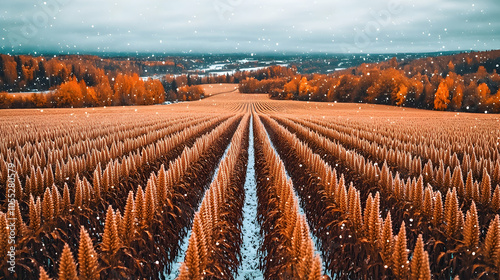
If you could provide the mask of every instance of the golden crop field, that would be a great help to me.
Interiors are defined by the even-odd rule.
[[[431,111],[370,104],[311,102],[270,100],[266,94],[240,94],[230,85],[205,85],[207,99],[164,105],[66,109],[24,109],[0,111],[0,256],[5,257],[0,264],[0,279],[36,279],[405,279],[499,279],[500,272],[500,119],[498,115]]]

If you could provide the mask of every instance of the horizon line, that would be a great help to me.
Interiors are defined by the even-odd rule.
[[[320,55],[336,55],[351,56],[358,55],[362,56],[377,55],[388,55],[392,54],[395,55],[430,54],[450,54],[480,52],[486,52],[500,50],[500,49],[490,49],[486,50],[458,50],[436,51],[428,51],[416,52],[412,51],[408,52],[362,52],[356,53],[334,52],[273,52],[222,52],[218,53],[212,52],[150,52],[146,51],[138,52],[123,52],[119,51],[111,52],[91,52],[78,52],[80,51],[63,53],[50,51],[44,52],[33,51],[31,52],[7,52],[5,53],[0,51],[0,54],[14,56],[18,55],[43,56],[76,56],[80,55],[107,56],[135,56],[139,57],[146,56],[174,57],[191,56],[236,56],[240,55],[245,56],[304,56],[313,55],[311,56]]]

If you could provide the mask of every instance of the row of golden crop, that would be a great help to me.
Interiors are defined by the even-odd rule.
[[[37,167],[41,163],[42,167],[48,164],[54,165],[56,162],[50,161],[52,156],[58,158],[59,154],[66,159],[70,156],[74,157],[90,153],[91,149],[95,149],[99,151],[105,147],[111,148],[113,143],[117,144],[121,141],[137,138],[142,135],[146,135],[153,130],[159,130],[184,120],[196,119],[187,115],[172,118],[146,117],[142,114],[134,118],[119,118],[107,119],[103,115],[102,123],[97,123],[84,118],[78,121],[76,126],[65,122],[66,117],[57,115],[52,118],[45,116],[38,118],[32,117],[30,128],[35,127],[33,130],[13,130],[11,135],[6,134],[0,150],[4,160],[12,162],[20,161],[16,168],[22,178],[25,174],[26,170],[22,169],[24,163],[23,160],[27,157],[31,158],[33,164]],[[36,131],[36,127],[43,127],[49,124],[59,124],[56,128],[50,129],[59,133],[66,132],[59,135],[48,135],[42,131]],[[15,139],[27,135],[33,134],[38,135],[37,140],[21,143]],[[13,126],[21,126],[20,121],[16,120]],[[139,121],[143,124],[139,127],[134,121]]]
[[[238,256],[242,240],[241,231],[243,199],[242,195],[244,179],[241,172],[245,172],[246,150],[245,145],[248,141],[248,128],[250,115],[248,113],[240,123],[232,139],[228,152],[219,165],[219,171],[206,192],[199,208],[195,214],[184,262],[181,266],[179,275],[177,279],[201,279],[205,277],[213,277],[219,279],[233,279],[239,265]]]
[[[493,268],[499,266],[495,262],[494,254],[500,253],[500,246],[495,247],[500,237],[495,232],[498,226],[498,216],[494,217],[487,235],[480,246],[480,231],[482,227],[486,232],[486,225],[480,227],[474,201],[464,221],[464,214],[460,210],[456,190],[448,190],[444,210],[440,191],[434,192],[429,184],[424,191],[423,177],[405,182],[399,179],[399,174],[393,177],[385,164],[380,172],[378,167],[354,152],[344,150],[341,146],[302,127],[302,136],[308,139],[318,147],[322,148],[321,154],[326,151],[338,159],[344,167],[352,170],[372,184],[380,184],[387,203],[392,197],[403,204],[409,204],[413,210],[421,213],[416,216],[422,216],[429,226],[433,226],[438,230],[442,230],[447,237],[451,239],[458,238],[465,245],[464,249],[472,255],[481,252],[484,258],[480,261]],[[325,192],[337,194],[338,199],[333,199],[342,208],[347,209],[349,204],[347,198],[355,198],[354,192],[349,191],[351,195],[347,194],[345,190],[340,192],[327,188]],[[329,178],[328,172],[321,171],[321,157],[317,156],[313,162],[313,170],[318,174],[319,178]],[[302,153],[306,153],[305,158],[309,152],[306,145],[301,147]],[[350,211],[358,214],[354,220],[360,222],[359,211]],[[417,231],[424,232],[426,226],[420,225]],[[284,128],[275,123],[275,129],[280,128],[285,135]],[[496,205],[498,198],[494,195],[492,205]],[[444,242],[453,246],[454,242]],[[370,195],[366,204],[370,204]],[[287,132],[291,138],[296,137]],[[482,219],[485,223],[490,219]],[[472,266],[463,269],[472,269]],[[354,227],[361,228],[359,224]],[[365,223],[370,221],[365,219]],[[374,239],[374,234],[370,239]],[[333,182],[331,185],[336,186]]]
[[[422,171],[421,168],[411,167],[414,172],[409,172],[401,174],[397,172],[393,175],[385,161],[380,169],[377,162],[366,161],[362,154],[358,154],[355,150],[351,151],[345,149],[342,144],[337,141],[333,142],[307,127],[282,118],[277,118],[298,133],[304,137],[315,143],[339,158],[343,159],[343,154],[351,153],[354,158],[352,165],[346,165],[350,168],[361,172],[371,184],[380,185],[385,190],[392,187],[392,182],[397,178],[396,182],[401,178],[406,179],[414,185],[421,179],[422,191],[424,183],[431,184],[445,194],[455,186],[460,200],[470,206],[470,201],[474,201],[480,205],[483,210],[497,212],[500,208],[500,189],[497,184],[497,188],[493,191],[490,177],[485,168],[482,182],[476,182],[472,180],[472,171],[469,171],[465,184],[460,165],[456,166],[452,177],[449,167],[445,174],[441,164],[440,169],[433,170],[431,162],[425,166]],[[408,198],[408,192],[403,188],[409,184],[395,182],[403,187],[402,191],[397,187],[396,196],[403,200],[413,200],[413,198]],[[413,163],[417,161],[403,160],[403,162]],[[496,181],[494,172],[493,182]],[[400,161],[400,166],[405,165]],[[465,204],[462,209],[466,210]]]
[[[148,144],[149,141],[135,141],[144,144],[142,147],[135,143],[136,148],[128,152],[117,153],[115,158],[109,155],[111,154],[105,152],[103,156],[92,154],[88,161],[84,159],[69,159],[67,164],[63,164],[62,168],[56,165],[55,173],[53,172],[50,163],[42,172],[40,166],[37,169],[31,168],[31,175],[26,178],[23,189],[21,188],[22,182],[16,175],[16,198],[22,201],[25,196],[27,197],[31,194],[35,195],[40,195],[45,188],[49,188],[54,184],[60,185],[65,183],[69,183],[72,190],[72,184],[77,174],[89,174],[87,181],[92,182],[98,178],[103,178],[99,187],[104,189],[105,193],[110,188],[118,186],[120,178],[126,178],[130,173],[155,160],[163,154],[167,153],[175,147],[191,137],[205,130],[216,123],[221,121],[224,117],[219,117],[211,121],[191,122],[184,127],[160,139],[149,139],[155,141]],[[101,163],[105,164],[103,170]]]
[[[87,150],[88,154],[75,158],[71,158],[66,148],[66,154],[60,150],[54,154],[49,150],[46,157],[45,152],[41,152],[41,158],[36,150],[35,155],[31,158],[22,154],[14,160],[8,160],[16,167],[16,179],[23,183],[29,189],[41,191],[46,187],[50,187],[54,181],[58,183],[63,183],[69,177],[66,171],[76,168],[78,173],[83,173],[86,169],[90,170],[95,169],[98,163],[106,164],[112,157],[108,148],[108,144],[100,145],[106,148],[100,151],[93,148],[92,149],[87,146]],[[122,149],[123,154],[130,152],[139,147],[137,144],[145,144],[146,138],[139,137],[138,139],[130,139],[126,143],[127,150],[123,150],[123,145],[118,144]],[[0,160],[1,177],[6,179],[7,173],[6,166],[8,162]],[[112,151],[116,149],[111,143]],[[76,163],[82,163],[78,161],[83,160],[83,164],[74,164]],[[118,156],[118,153],[114,153],[113,156]],[[38,196],[41,193],[33,193]],[[23,199],[20,195],[17,199]],[[45,182],[40,179],[46,178]],[[113,137],[109,138],[113,141]],[[34,182],[38,179],[37,183]]]
[[[265,116],[264,118],[269,128],[279,139],[279,144],[284,151],[289,151],[288,156],[299,158],[298,162],[300,167],[289,171],[299,177],[306,177],[308,172],[310,172],[309,186],[304,185],[298,189],[303,196],[308,214],[315,223],[316,235],[323,243],[323,249],[338,242],[340,247],[347,246],[353,241],[359,247],[357,253],[361,256],[349,256],[353,259],[358,259],[354,265],[348,263],[338,264],[349,260],[336,260],[340,256],[335,252],[323,252],[329,259],[325,260],[334,265],[329,267],[333,273],[340,275],[368,275],[379,277],[386,277],[392,275],[404,279],[410,271],[407,249],[406,228],[403,221],[398,235],[392,236],[392,222],[390,214],[385,219],[381,218],[380,204],[381,200],[378,192],[373,196],[369,194],[363,212],[362,208],[360,191],[351,183],[347,190],[343,174],[337,179],[337,170],[332,168],[295,136],[271,118]],[[428,259],[422,245],[418,245],[415,252],[428,262],[413,263],[411,273],[423,277],[420,279],[430,279],[430,272]],[[377,266],[378,252],[384,257],[383,262],[385,270],[391,268],[392,274]],[[358,257],[367,258],[373,262],[372,266],[362,267]],[[332,220],[323,221],[316,213],[321,213]],[[417,245],[423,242],[420,236]],[[344,231],[346,227],[350,227],[350,231]],[[326,196],[323,200],[321,196]]]
[[[400,181],[400,174],[393,175],[385,163],[380,170],[377,165],[369,161],[360,161],[363,156],[353,151],[346,150],[337,142],[330,142],[312,131],[302,127],[291,124],[297,129],[302,129],[301,134],[305,137],[309,137],[312,141],[326,149],[331,151],[335,150],[339,151],[336,155],[342,160],[347,162],[348,158],[347,154],[350,152],[355,159],[350,161],[352,163],[347,163],[348,167],[359,172],[373,184],[379,184],[383,190],[392,189],[395,183],[396,197],[402,200],[419,201],[423,193],[424,185],[425,181],[422,179],[426,177],[419,174],[415,177],[407,176],[408,182]],[[452,178],[449,172],[447,172],[446,180],[444,191],[446,192],[450,191],[452,187],[455,187],[461,197],[466,197],[479,203],[487,210],[490,209],[496,212],[500,207],[500,193],[498,187],[491,196],[491,184],[489,175],[485,173],[483,182],[473,182],[470,171],[466,185],[461,174],[460,166],[458,166]],[[412,197],[411,192],[411,188],[418,184],[421,190],[416,197]],[[426,174],[426,168],[422,171]],[[432,179],[432,170],[427,175],[431,174]],[[330,146],[335,144],[336,147]],[[347,155],[344,158],[343,154]]]
[[[498,125],[493,122],[492,126],[481,124],[476,130],[469,127],[474,123],[469,120],[457,125],[455,121],[453,126],[437,125],[422,126],[422,120],[401,122],[393,125],[389,132],[381,132],[381,128],[370,128],[366,123],[332,119],[328,120],[301,120],[310,128],[355,149],[359,149],[375,155],[384,160],[392,160],[390,155],[399,152],[417,158],[422,166],[425,161],[429,161],[436,166],[444,163],[444,168],[449,167],[453,170],[456,166],[461,166],[467,173],[471,169],[475,177],[481,178],[484,168],[486,168],[489,174],[497,173],[500,178],[500,145],[498,144],[500,133],[498,129],[490,129]],[[409,125],[413,130],[408,130]],[[436,124],[436,120],[431,123]],[[491,120],[486,123],[491,124]]]
[[[397,174],[394,176],[385,163],[385,161],[380,171],[377,166],[372,166],[368,170],[364,170],[364,161],[357,161],[360,163],[354,169],[359,170],[371,184],[378,185],[385,191],[392,190],[394,181],[395,197],[401,201],[414,201],[418,203],[423,194],[424,184],[429,182],[435,186],[438,185],[437,189],[444,193],[448,193],[454,186],[458,194],[458,198],[462,203],[462,210],[467,211],[466,206],[470,206],[471,201],[478,203],[479,209],[482,213],[485,212],[484,219],[480,219],[482,228],[485,228],[491,214],[497,212],[500,208],[500,188],[497,186],[492,194],[492,187],[490,177],[485,170],[482,182],[476,182],[472,180],[472,172],[469,171],[465,184],[461,171],[461,166],[456,166],[452,177],[448,168],[445,176],[442,168],[438,168],[434,173],[428,164],[421,173],[413,173],[414,177],[408,175]],[[415,186],[417,183],[420,188],[417,197],[412,197],[410,186]],[[322,142],[324,149],[328,149],[327,142]],[[400,177],[407,180],[406,184],[402,181],[400,181]],[[311,139],[321,140],[321,138],[315,137],[311,137]],[[452,231],[456,228],[452,227],[447,230]],[[304,137],[307,137],[307,133],[303,132]],[[356,157],[361,156],[353,152]],[[434,222],[439,223],[439,221]]]
[[[264,238],[261,250],[264,252],[263,266],[263,273],[266,279],[322,279],[321,257],[315,254],[314,246],[305,216],[299,213],[298,202],[292,181],[287,179],[284,166],[280,158],[274,150],[259,116],[255,115],[254,129],[255,137],[255,149],[257,178],[258,214]]]
[[[78,146],[79,152],[75,154],[70,152],[67,148],[53,150],[44,148],[43,145],[39,145],[39,149],[35,151],[33,157],[17,152],[14,157],[11,155],[7,155],[8,160],[0,160],[0,173],[2,178],[6,178],[7,174],[7,161],[14,164],[16,168],[16,174],[24,184],[30,178],[32,181],[39,172],[48,176],[47,172],[59,174],[62,176],[55,178],[62,182],[68,177],[65,173],[71,164],[81,161],[82,169],[76,170],[76,172],[81,173],[95,169],[98,163],[102,164],[106,164],[112,159],[118,158],[142,147],[158,141],[185,128],[185,123],[169,122],[161,126],[156,128],[160,130],[148,131],[152,127],[147,127],[138,134],[128,135],[132,138],[125,138],[121,139],[116,137],[103,138],[83,144],[80,142]],[[191,119],[187,124],[193,125],[201,121],[194,118]]]
[[[54,185],[50,188],[46,188],[43,197],[34,197],[30,195],[29,212],[29,221],[28,226],[25,225],[19,210],[19,204],[16,200],[16,217],[19,215],[16,238],[21,241],[17,244],[27,244],[26,248],[35,248],[37,244],[29,244],[43,242],[44,237],[59,232],[63,228],[68,228],[68,223],[60,227],[61,220],[75,219],[74,217],[81,216],[83,211],[87,215],[88,210],[113,200],[113,194],[119,189],[120,193],[125,193],[123,187],[119,187],[120,180],[126,178],[145,164],[151,164],[161,156],[166,154],[175,147],[180,145],[187,139],[227,118],[222,116],[210,121],[206,121],[183,130],[154,144],[142,148],[142,153],[132,153],[121,160],[110,161],[102,173],[99,165],[94,174],[92,184],[84,176],[82,181],[76,173],[68,174],[76,177],[74,188],[71,192],[66,183],[61,197],[59,188]],[[198,148],[209,145],[205,136],[194,145]],[[96,211],[97,220],[88,223],[99,223],[99,215]],[[198,154],[196,150],[189,154]],[[215,130],[220,134],[221,128]],[[48,258],[42,256],[41,260]],[[227,121],[224,127],[228,126]]]
[[[101,146],[110,145],[116,141],[139,136],[145,134],[152,129],[160,129],[165,127],[165,123],[172,124],[184,119],[193,119],[193,117],[185,115],[167,119],[151,118],[141,120],[142,126],[135,125],[131,120],[125,121],[121,120],[121,123],[113,123],[107,120],[104,123],[97,125],[91,122],[87,122],[79,123],[77,128],[69,127],[69,131],[63,134],[53,135],[45,131],[21,130],[13,131],[13,134],[3,136],[5,141],[0,148],[1,153],[11,160],[13,156],[34,156],[37,151],[39,156],[44,156],[48,157],[48,152],[52,150],[61,150],[66,158],[69,155],[74,156],[82,153],[80,145],[95,147],[93,142],[97,141],[97,148],[101,149]],[[46,118],[42,118],[38,121],[37,126],[44,127],[44,123],[65,123],[60,119],[56,118],[52,119]],[[39,139],[22,143],[15,138],[20,138],[25,134],[35,134]],[[49,130],[61,132],[66,124],[60,124],[60,126]],[[19,122],[15,121],[15,126],[20,126]],[[46,156],[41,154],[46,152]]]
[[[350,117],[332,116],[321,118],[310,118],[310,120],[333,129],[350,134],[359,134],[359,136],[370,141],[375,141],[385,146],[398,146],[406,144],[421,145],[438,149],[449,150],[453,153],[461,154],[465,147],[470,155],[472,150],[476,151],[478,157],[488,157],[487,153],[494,156],[500,149],[497,145],[499,132],[497,127],[499,123],[498,119],[481,116],[474,118],[470,115],[466,114],[463,116],[454,115],[454,116],[447,115],[441,116],[437,114],[433,115],[425,115],[430,113],[422,112],[401,113],[398,117],[372,117],[364,116]]]
[[[270,102],[259,102],[254,105],[254,106],[257,112],[265,111],[270,112],[275,112],[279,111],[276,107],[270,104],[268,103]]]
[[[114,133],[121,123],[126,122],[126,118],[114,118],[114,124],[110,116],[101,114],[89,115],[85,114],[85,118],[81,118],[67,110],[67,114],[61,112],[50,114],[39,113],[38,111],[26,111],[21,115],[4,115],[0,122],[0,128],[7,133],[1,136],[2,140],[1,148],[2,154],[7,149],[31,149],[30,144],[35,146],[39,143],[50,142],[50,144],[60,148],[65,144],[71,145],[71,138],[83,138],[82,132],[87,131],[87,136],[94,138],[101,136],[103,131]],[[153,118],[141,118],[145,123],[154,122]],[[54,144],[53,142],[47,140],[54,140]],[[15,117],[15,121],[11,120]],[[109,120],[102,121],[108,118]]]

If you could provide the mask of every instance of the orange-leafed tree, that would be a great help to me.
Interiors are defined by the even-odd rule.
[[[429,79],[427,75],[423,75],[423,81],[424,87],[423,94],[419,102],[420,103],[422,108],[431,109],[432,109],[434,104],[433,103],[435,99],[435,93],[437,89],[437,86],[434,86],[432,82]]]
[[[256,91],[256,82],[257,82],[255,78],[251,78],[247,77],[246,79],[242,80],[239,84],[239,91],[242,93],[252,93]],[[177,90],[179,93],[178,89]]]
[[[453,95],[453,97],[450,104],[451,105],[453,109],[458,110],[462,107],[463,96],[464,92],[464,86],[462,82],[455,87],[455,91]]]
[[[86,90],[84,98],[85,104],[85,106],[98,106],[102,103],[101,102],[94,87],[88,87]]]
[[[476,90],[476,94],[479,96],[480,100],[481,103],[487,100],[489,97],[491,93],[491,92],[487,84],[486,83],[482,83],[478,85]]]
[[[408,88],[403,84],[401,85],[400,86],[399,91],[395,94],[396,105],[401,106],[405,103],[408,92]]]
[[[178,93],[176,94],[181,97],[183,101],[199,100],[203,97],[205,92],[201,86],[186,86],[178,88]]]
[[[332,94],[333,100],[338,101],[347,102],[352,100],[354,96],[353,96],[358,84],[359,78],[353,75],[349,74],[346,75],[342,75],[339,80],[338,82],[339,83],[334,86],[335,87]],[[329,91],[328,96],[330,96],[330,92]]]
[[[497,113],[500,112],[500,88],[497,93],[492,95],[490,89],[486,83],[482,83],[477,87],[476,91],[479,101],[479,106],[478,106],[481,112],[485,111]]]
[[[413,78],[409,81],[408,92],[406,96],[405,104],[407,104],[411,107],[413,107],[417,106],[417,101],[420,100],[423,95],[424,89],[424,85],[422,81],[422,78],[420,74],[418,74]]]
[[[475,110],[475,109],[480,101],[477,93],[477,89],[478,85],[476,81],[472,80],[473,81],[470,81],[466,88],[465,86],[463,97],[462,106],[462,107],[468,110]]]
[[[448,107],[449,102],[450,104],[449,95],[449,90],[447,85],[445,81],[442,81],[439,85],[438,89],[435,95],[434,104],[434,108],[437,110],[446,110]]]
[[[477,79],[485,79],[488,75],[488,73],[485,67],[483,66],[479,66],[477,71],[476,74]]]
[[[500,88],[495,95],[490,96],[486,102],[486,103],[491,111],[491,112],[496,113],[500,113]]]
[[[377,80],[367,91],[368,98],[367,96],[368,101],[381,104],[395,104],[395,97],[397,93],[400,89],[400,85],[405,83],[405,78],[402,72],[393,68],[389,68],[382,71],[380,76]]]
[[[67,82],[64,83],[56,90],[55,95],[56,105],[59,107],[82,107],[84,100],[81,88],[75,77]]]
[[[448,70],[451,72],[455,72],[455,66],[451,60],[450,60],[448,64]]]
[[[165,101],[165,91],[162,84],[159,80],[155,80],[149,79],[144,83],[146,91],[145,102],[145,104],[149,104],[147,105],[162,103]]]
[[[96,75],[97,83],[94,88],[96,93],[96,97],[100,106],[104,106],[111,105],[113,100],[113,91],[109,82],[109,80],[102,69],[98,69]]]
[[[144,105],[147,104],[146,101],[146,89],[143,80],[138,77],[138,76],[135,75],[132,77],[128,79],[131,79],[131,83],[133,84],[130,94],[131,96],[132,104]]]
[[[311,92],[311,88],[306,77],[302,77],[299,84],[298,97],[299,100],[309,100],[309,97]]]
[[[300,76],[294,76],[289,82],[285,84],[284,88],[284,92],[286,96],[290,94],[293,96],[297,96],[299,91],[299,87],[301,80]]]
[[[130,104],[131,97],[130,95],[133,85],[131,81],[128,76],[120,74],[118,74],[115,79],[115,80],[113,88],[114,92],[113,97],[113,105],[125,105]]]

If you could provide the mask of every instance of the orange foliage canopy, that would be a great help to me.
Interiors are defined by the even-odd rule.
[[[201,86],[195,85],[197,86],[186,86],[178,88],[177,97],[179,100],[186,101],[198,100],[202,98],[204,95],[204,90]]]
[[[82,89],[76,79],[74,78],[67,82],[62,84],[55,94],[55,99],[57,103],[57,107],[82,107],[84,102],[83,98]]]
[[[449,90],[447,85],[444,81],[439,84],[439,85],[438,89],[435,95],[434,106],[435,110],[446,110],[450,102],[449,97]]]

